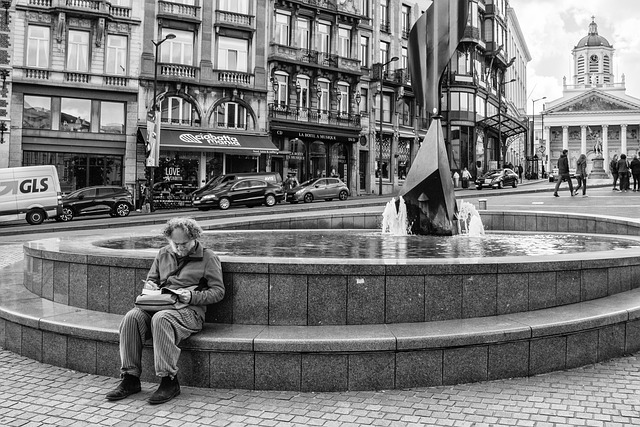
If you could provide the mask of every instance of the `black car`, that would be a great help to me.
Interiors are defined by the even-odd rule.
[[[242,179],[227,182],[206,192],[194,194],[192,200],[192,206],[202,210],[207,210],[213,207],[218,207],[223,210],[228,209],[232,204],[245,205],[258,205],[263,203],[267,206],[273,206],[283,200],[285,195],[281,185],[260,179]]]
[[[506,186],[511,186],[515,189],[518,185],[519,179],[517,174],[512,169],[504,168],[506,169],[491,170],[480,176],[475,181],[476,189],[480,190],[484,187],[493,188],[502,188]]]
[[[91,187],[87,187],[77,190],[62,197],[62,214],[55,219],[61,221],[71,221],[74,217],[83,215],[104,214],[108,214],[113,217],[125,217],[129,215],[133,207],[133,200],[131,194],[126,187],[114,186],[95,186]]]

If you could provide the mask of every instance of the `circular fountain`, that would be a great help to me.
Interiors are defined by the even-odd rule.
[[[480,212],[490,240],[498,237],[507,241],[507,254],[489,254],[473,237],[395,236],[380,234],[381,208],[366,209],[253,218],[238,218],[220,223],[203,224],[211,241],[204,241],[221,255],[227,292],[224,300],[208,309],[205,330],[182,343],[186,360],[199,360],[196,372],[185,362],[185,384],[207,387],[310,390],[368,389],[436,385],[535,374],[621,354],[618,350],[591,349],[575,360],[567,357],[557,364],[548,352],[562,346],[565,355],[575,343],[592,342],[600,330],[627,331],[632,316],[603,314],[599,300],[621,296],[627,305],[635,301],[634,289],[640,278],[640,223],[587,215],[534,212]],[[21,336],[41,334],[55,344],[35,356],[63,348],[65,356],[58,354],[47,362],[87,372],[114,375],[118,372],[117,326],[122,314],[129,310],[162,240],[159,236],[131,235],[123,236],[47,239],[25,244],[24,287],[55,305],[65,316],[23,321]],[[623,353],[640,343],[634,333],[623,332],[623,344],[613,340]],[[513,255],[510,242],[523,240],[520,255]],[[420,252],[430,239],[437,241],[431,253]],[[230,371],[218,372],[213,365],[230,364]],[[564,249],[568,240],[575,246],[574,251]],[[545,252],[534,253],[544,240]],[[549,241],[555,241],[561,247],[553,249]],[[449,257],[439,256],[447,249]]]

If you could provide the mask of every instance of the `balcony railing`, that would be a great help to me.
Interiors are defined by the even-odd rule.
[[[160,0],[158,3],[159,9],[159,13],[167,15],[180,16],[198,19],[200,19],[199,14],[200,7],[198,6],[181,4],[168,1],[164,1]]]
[[[242,14],[226,11],[216,10],[216,23],[225,23],[237,26],[237,25],[247,27],[254,28],[255,16]]]
[[[164,63],[160,63],[158,72],[158,76],[179,78],[196,79],[198,78],[198,73],[199,69],[198,67],[181,64]]]
[[[64,80],[68,82],[81,83],[89,83],[91,79],[90,78],[90,74],[73,72],[65,72],[64,75]]]
[[[83,9],[87,10],[99,11],[102,3],[103,4],[102,0],[65,0],[65,6],[76,9]]]
[[[246,86],[251,85],[251,81],[252,75],[247,73],[235,71],[223,70],[214,70],[217,75],[217,81],[223,83],[237,84]]]
[[[380,31],[387,33],[390,33],[390,23],[388,22],[381,22],[380,27]]]
[[[28,3],[29,6],[50,7],[52,7],[52,0],[29,0]]]
[[[350,114],[345,112],[341,112],[299,107],[271,103],[269,106],[269,118],[303,122],[325,124],[335,126],[353,128],[361,128],[361,118],[359,114]]]
[[[109,14],[114,17],[125,18],[130,18],[131,16],[131,9],[127,7],[124,7],[109,5]]]

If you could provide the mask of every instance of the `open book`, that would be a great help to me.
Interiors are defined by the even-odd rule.
[[[164,287],[166,288],[156,289],[144,289],[143,287],[141,294],[144,295],[159,295],[163,293],[172,293],[176,295],[180,295],[181,291],[180,289],[172,289],[168,288]]]

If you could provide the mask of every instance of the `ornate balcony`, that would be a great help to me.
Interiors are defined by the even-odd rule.
[[[252,75],[244,72],[225,70],[214,70],[214,79],[220,83],[236,85],[243,86],[250,86],[252,82]]]
[[[315,65],[322,67],[329,67],[339,69],[348,70],[356,73],[360,73],[360,68],[361,60],[343,57],[336,54],[326,53],[313,50],[296,48],[282,45],[272,44],[270,48],[270,54],[274,59],[278,59]]]
[[[271,103],[269,106],[269,119],[273,119],[312,123],[317,124],[324,124],[346,128],[358,129],[361,128],[361,119],[360,114],[352,114],[340,112],[307,108],[300,108],[292,106]]]
[[[158,63],[158,77],[165,77],[183,79],[197,80],[199,77],[199,68],[194,66],[186,65],[182,64],[164,63]]]
[[[138,80],[127,76],[85,73],[68,71],[56,71],[49,69],[33,68],[16,66],[14,68],[13,81],[18,82],[32,83],[36,82],[52,85],[57,85],[61,87],[72,87],[95,88],[107,87],[111,90],[118,91],[133,92],[137,90],[138,86]]]
[[[251,15],[246,15],[233,12],[217,10],[215,13],[216,15],[216,24],[227,24],[228,26],[244,28],[255,30],[255,17]]]
[[[158,3],[158,16],[162,16],[176,18],[187,18],[190,20],[201,21],[201,16],[200,10],[202,9],[198,6],[190,5],[168,1],[160,0]]]

